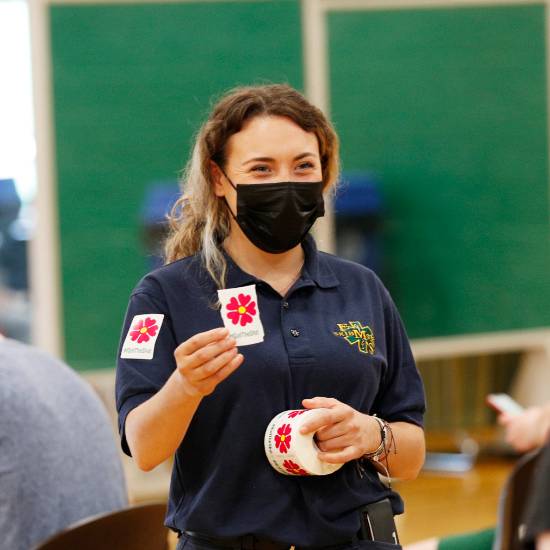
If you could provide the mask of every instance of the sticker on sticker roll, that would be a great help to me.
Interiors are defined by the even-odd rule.
[[[300,429],[303,423],[321,412],[317,409],[300,409],[280,412],[269,424],[264,435],[264,447],[266,455],[272,467],[280,473],[288,475],[325,475],[333,473],[343,466],[343,464],[333,464],[321,461],[317,454],[319,450],[314,440],[315,433],[301,434]]]
[[[248,345],[262,342],[264,338],[264,331],[260,316],[256,291],[256,285],[247,285],[249,286],[218,290],[218,295],[221,305],[220,313],[225,327],[229,330],[230,336],[236,339],[236,346]]]

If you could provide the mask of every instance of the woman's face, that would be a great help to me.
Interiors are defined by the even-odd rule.
[[[322,180],[322,173],[318,142],[315,134],[305,131],[287,117],[275,116],[258,116],[249,120],[238,133],[232,135],[227,142],[225,172],[234,184],[256,184],[293,181],[300,182],[317,182]],[[212,166],[215,185],[215,194],[220,197],[225,196],[233,212],[236,212],[236,193],[216,165]]]

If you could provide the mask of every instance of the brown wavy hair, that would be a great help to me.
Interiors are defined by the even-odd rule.
[[[314,133],[318,140],[324,186],[325,190],[335,187],[339,172],[338,137],[324,114],[295,89],[284,83],[258,86],[238,87],[227,92],[214,106],[209,117],[198,132],[191,157],[183,172],[182,184],[182,194],[167,217],[169,224],[169,233],[164,244],[165,263],[169,263],[184,257],[200,253],[203,264],[219,288],[225,288],[226,263],[220,248],[230,229],[230,218],[225,201],[216,196],[210,170],[210,162],[214,161],[224,169],[226,161],[226,145],[230,136],[240,131],[245,122],[256,116],[287,116],[305,131]]]

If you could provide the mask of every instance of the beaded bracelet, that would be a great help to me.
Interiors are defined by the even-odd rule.
[[[391,489],[391,477],[389,472],[388,455],[393,449],[393,453],[397,455],[397,450],[391,426],[385,421],[379,418],[375,414],[373,415],[380,427],[381,442],[379,446],[375,451],[365,454],[356,461],[357,469],[360,477],[363,478],[366,472],[365,467],[365,462],[368,460],[372,461],[378,464],[383,468],[388,489]],[[389,445],[386,444],[389,434]]]
[[[386,454],[386,441],[389,428],[388,424],[381,419],[375,415],[371,416],[378,422],[380,428],[380,432],[381,442],[377,449],[371,452],[364,454],[362,458],[370,460],[379,461],[381,455]]]

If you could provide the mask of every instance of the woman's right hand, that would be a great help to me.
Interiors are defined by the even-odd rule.
[[[174,352],[178,372],[184,384],[186,392],[192,396],[205,396],[211,394],[217,386],[221,382],[234,372],[242,364],[244,357],[238,352],[235,339],[229,336],[229,331],[225,328],[218,328],[196,334],[178,346]]]

